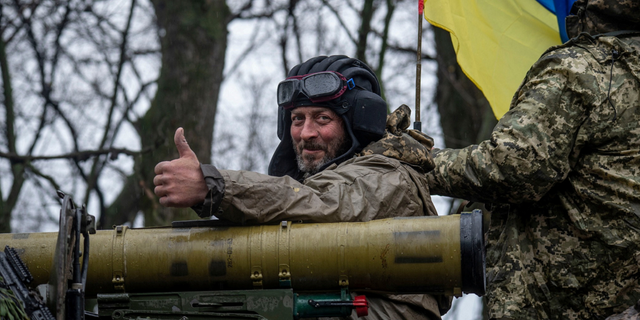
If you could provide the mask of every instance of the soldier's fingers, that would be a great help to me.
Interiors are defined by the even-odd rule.
[[[181,127],[176,130],[174,137],[174,142],[181,158],[190,158],[197,159],[197,157],[190,147],[184,135],[184,131]]]
[[[166,188],[162,187],[161,185],[157,185],[154,189],[154,193],[157,194],[155,195],[161,198],[167,195]]]
[[[167,207],[168,205],[168,196],[163,196],[165,197],[160,197],[159,199],[159,203],[163,206]]]
[[[158,175],[163,173],[164,169],[164,167],[170,162],[168,161],[162,161],[156,165],[154,169],[154,173]]]
[[[157,186],[163,185],[163,183],[164,177],[161,175],[156,175],[153,180],[154,185]]]

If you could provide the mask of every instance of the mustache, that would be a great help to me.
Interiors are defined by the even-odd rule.
[[[319,150],[328,151],[328,149],[327,145],[321,144],[314,141],[306,141],[302,140],[298,143],[297,147],[299,152],[302,152],[303,149]]]

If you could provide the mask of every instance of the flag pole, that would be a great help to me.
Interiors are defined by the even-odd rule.
[[[415,114],[414,129],[420,131],[421,131],[420,110],[420,102],[421,80],[421,55],[422,33],[422,24],[423,16],[424,0],[419,0],[419,5],[418,34],[417,49],[416,72],[416,84],[415,107]]]

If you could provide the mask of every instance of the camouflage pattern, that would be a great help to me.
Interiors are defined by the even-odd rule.
[[[436,169],[427,175],[432,193],[488,203],[500,203],[493,208],[488,238],[487,256],[488,304],[490,317],[498,319],[603,319],[626,310],[640,300],[640,32],[617,36],[592,37],[584,33],[563,45],[549,49],[532,67],[512,100],[510,110],[495,127],[490,140],[461,149],[446,149],[433,152]],[[588,1],[588,5],[606,4],[612,6],[613,1]],[[638,19],[640,10],[625,13]]]
[[[572,7],[571,15],[566,18],[566,28],[568,36],[571,38],[575,37],[582,32],[586,32],[592,35],[600,34],[622,30],[636,30],[640,29],[640,1],[634,0],[617,1],[607,0],[577,0]]]
[[[435,167],[431,153],[434,143],[432,138],[421,132],[416,130],[406,130],[409,126],[411,112],[408,106],[403,104],[387,117],[386,130],[385,135],[379,141],[373,142],[366,146],[358,156],[376,154],[380,154],[417,166],[426,173],[432,170]]]

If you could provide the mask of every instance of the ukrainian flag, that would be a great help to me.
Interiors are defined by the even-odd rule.
[[[547,48],[567,41],[564,20],[575,0],[424,0],[424,17],[433,25],[444,29],[450,32],[459,65],[468,77],[481,89],[491,105],[495,115],[498,119],[508,111],[511,99],[531,66]]]

